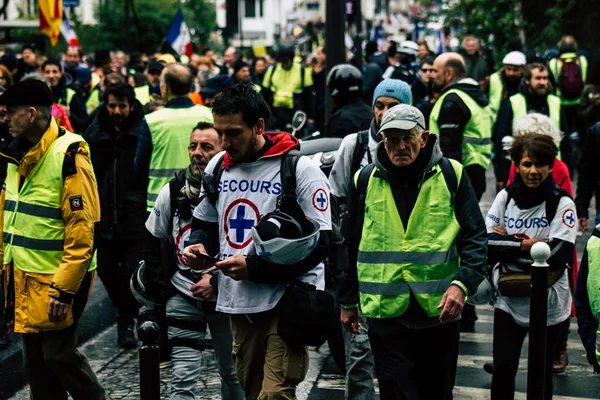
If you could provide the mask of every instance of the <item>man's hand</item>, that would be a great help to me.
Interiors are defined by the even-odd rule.
[[[50,297],[49,305],[48,310],[48,314],[50,322],[56,322],[56,323],[64,321],[66,319],[70,304],[61,302],[53,297]]]
[[[198,259],[198,257],[192,252],[197,252],[203,254],[208,255],[205,248],[202,244],[191,245],[186,247],[183,252],[183,257],[186,265],[193,269],[198,270],[204,269],[210,266],[206,261]]]
[[[438,309],[444,308],[439,318],[440,322],[443,324],[453,320],[458,317],[462,310],[464,306],[465,302],[465,294],[459,286],[455,285],[451,285],[444,294],[442,299],[437,308]]]
[[[579,218],[578,221],[578,226],[580,231],[585,233],[586,232],[588,227],[587,218]]]
[[[358,323],[359,317],[359,311],[357,307],[355,308],[345,309],[341,308],[341,314],[340,319],[347,331],[355,334],[359,334],[361,328],[359,322]]]
[[[207,273],[202,276],[200,281],[191,286],[190,290],[194,296],[202,298],[206,300],[210,299],[214,297],[216,293],[215,288],[210,284],[210,280],[213,275]]]
[[[493,232],[502,235],[507,235],[507,231],[506,230],[503,226],[496,226],[493,228]]]
[[[215,266],[219,269],[226,275],[230,277],[235,280],[249,280],[249,273],[247,267],[246,261],[246,257],[241,255],[235,255],[225,259],[215,264]]]
[[[538,242],[547,242],[547,240],[543,239],[539,239],[534,238],[530,239],[524,239],[521,243],[520,250],[525,252],[529,252],[534,244]]]

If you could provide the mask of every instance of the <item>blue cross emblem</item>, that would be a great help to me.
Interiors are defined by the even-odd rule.
[[[316,200],[317,204],[318,202],[320,206],[320,208],[324,209],[326,204],[327,200],[322,191],[321,193],[320,191],[319,196]]]
[[[565,218],[571,226],[572,225],[574,224],[574,217],[572,212],[570,212]]]
[[[254,225],[254,219],[245,219],[245,213],[246,207],[242,205],[238,207],[237,212],[236,219],[229,219],[231,229],[233,229],[237,232],[235,234],[236,240],[235,238],[236,242],[240,243],[244,241],[245,231],[251,229]]]

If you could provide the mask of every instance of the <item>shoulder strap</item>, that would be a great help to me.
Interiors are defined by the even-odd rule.
[[[76,156],[79,150],[80,142],[74,142],[69,145],[66,152],[64,157],[62,169],[62,173],[63,179],[76,174],[77,173],[76,162]],[[64,134],[64,130],[63,128],[62,134]],[[59,132],[59,137],[62,136]]]
[[[554,218],[556,214],[561,198],[565,196],[571,198],[571,196],[563,189],[556,185],[553,190],[553,194],[549,200],[547,200],[545,205],[546,211],[546,216],[548,220],[548,224],[550,224]]]
[[[175,214],[179,207],[178,199],[181,193],[181,189],[185,184],[185,170],[182,170],[177,173],[176,172],[174,176],[169,182],[169,194],[170,206],[169,229],[169,235],[171,231],[172,233],[173,225],[172,227]]]
[[[456,173],[450,161],[446,157],[442,157],[439,163],[442,172],[451,196],[452,204],[454,208],[455,202],[456,194],[458,187],[458,183]]]
[[[281,201],[284,197],[296,200],[296,171],[298,162],[302,154],[297,150],[291,150],[282,156],[280,173],[280,177],[282,186],[282,194],[279,196],[277,208],[281,205]]]
[[[352,241],[357,240],[361,237],[362,230],[364,219],[365,205],[365,201],[367,193],[368,184],[374,168],[376,164],[372,163],[363,168],[359,173],[356,183],[357,195],[357,200],[354,212],[354,216],[351,216],[355,221]]]
[[[370,154],[368,150],[368,140],[369,130],[365,130],[357,133],[356,143],[351,162],[351,178],[353,178],[355,174],[360,168],[360,164],[364,156],[367,151],[369,164],[372,162]]]
[[[202,185],[209,200],[211,204],[215,205],[218,199],[219,193],[218,189],[220,181],[223,171],[222,167],[224,159],[224,153],[219,159],[216,164],[214,169],[212,175],[204,174],[203,178]]]
[[[303,65],[301,65],[301,90],[304,90],[304,85],[305,73],[305,69]]]

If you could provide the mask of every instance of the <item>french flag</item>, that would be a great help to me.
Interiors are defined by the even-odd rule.
[[[190,32],[183,18],[182,10],[179,9],[166,35],[166,40],[179,55],[185,55],[189,57],[191,56],[193,52]]]
[[[78,38],[73,28],[73,24],[70,20],[67,10],[63,10],[63,16],[60,29],[61,33],[67,42],[68,46],[75,47],[79,47],[79,43]]]

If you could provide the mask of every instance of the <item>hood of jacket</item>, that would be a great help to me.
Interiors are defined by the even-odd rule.
[[[456,89],[460,90],[464,92],[468,95],[474,100],[482,107],[486,107],[489,103],[487,96],[481,88],[478,82],[471,78],[465,78],[450,84],[444,88],[441,95],[452,89]]]
[[[390,182],[404,179],[397,171],[407,170],[417,163],[425,165],[423,167],[412,170],[408,176],[421,180],[437,165],[443,156],[439,143],[439,139],[436,134],[430,133],[426,146],[420,152],[413,164],[405,167],[394,167],[391,163],[384,146],[384,142],[379,143],[377,150],[375,161],[375,165],[380,172],[382,177]],[[427,157],[424,159],[418,159],[421,157]]]
[[[264,134],[270,141],[272,143],[265,153],[260,156],[258,160],[262,159],[280,156],[294,149],[299,150],[300,146],[299,140],[294,136],[286,132],[264,132]],[[230,158],[228,153],[226,152],[224,156],[222,167],[224,169],[235,164]]]

